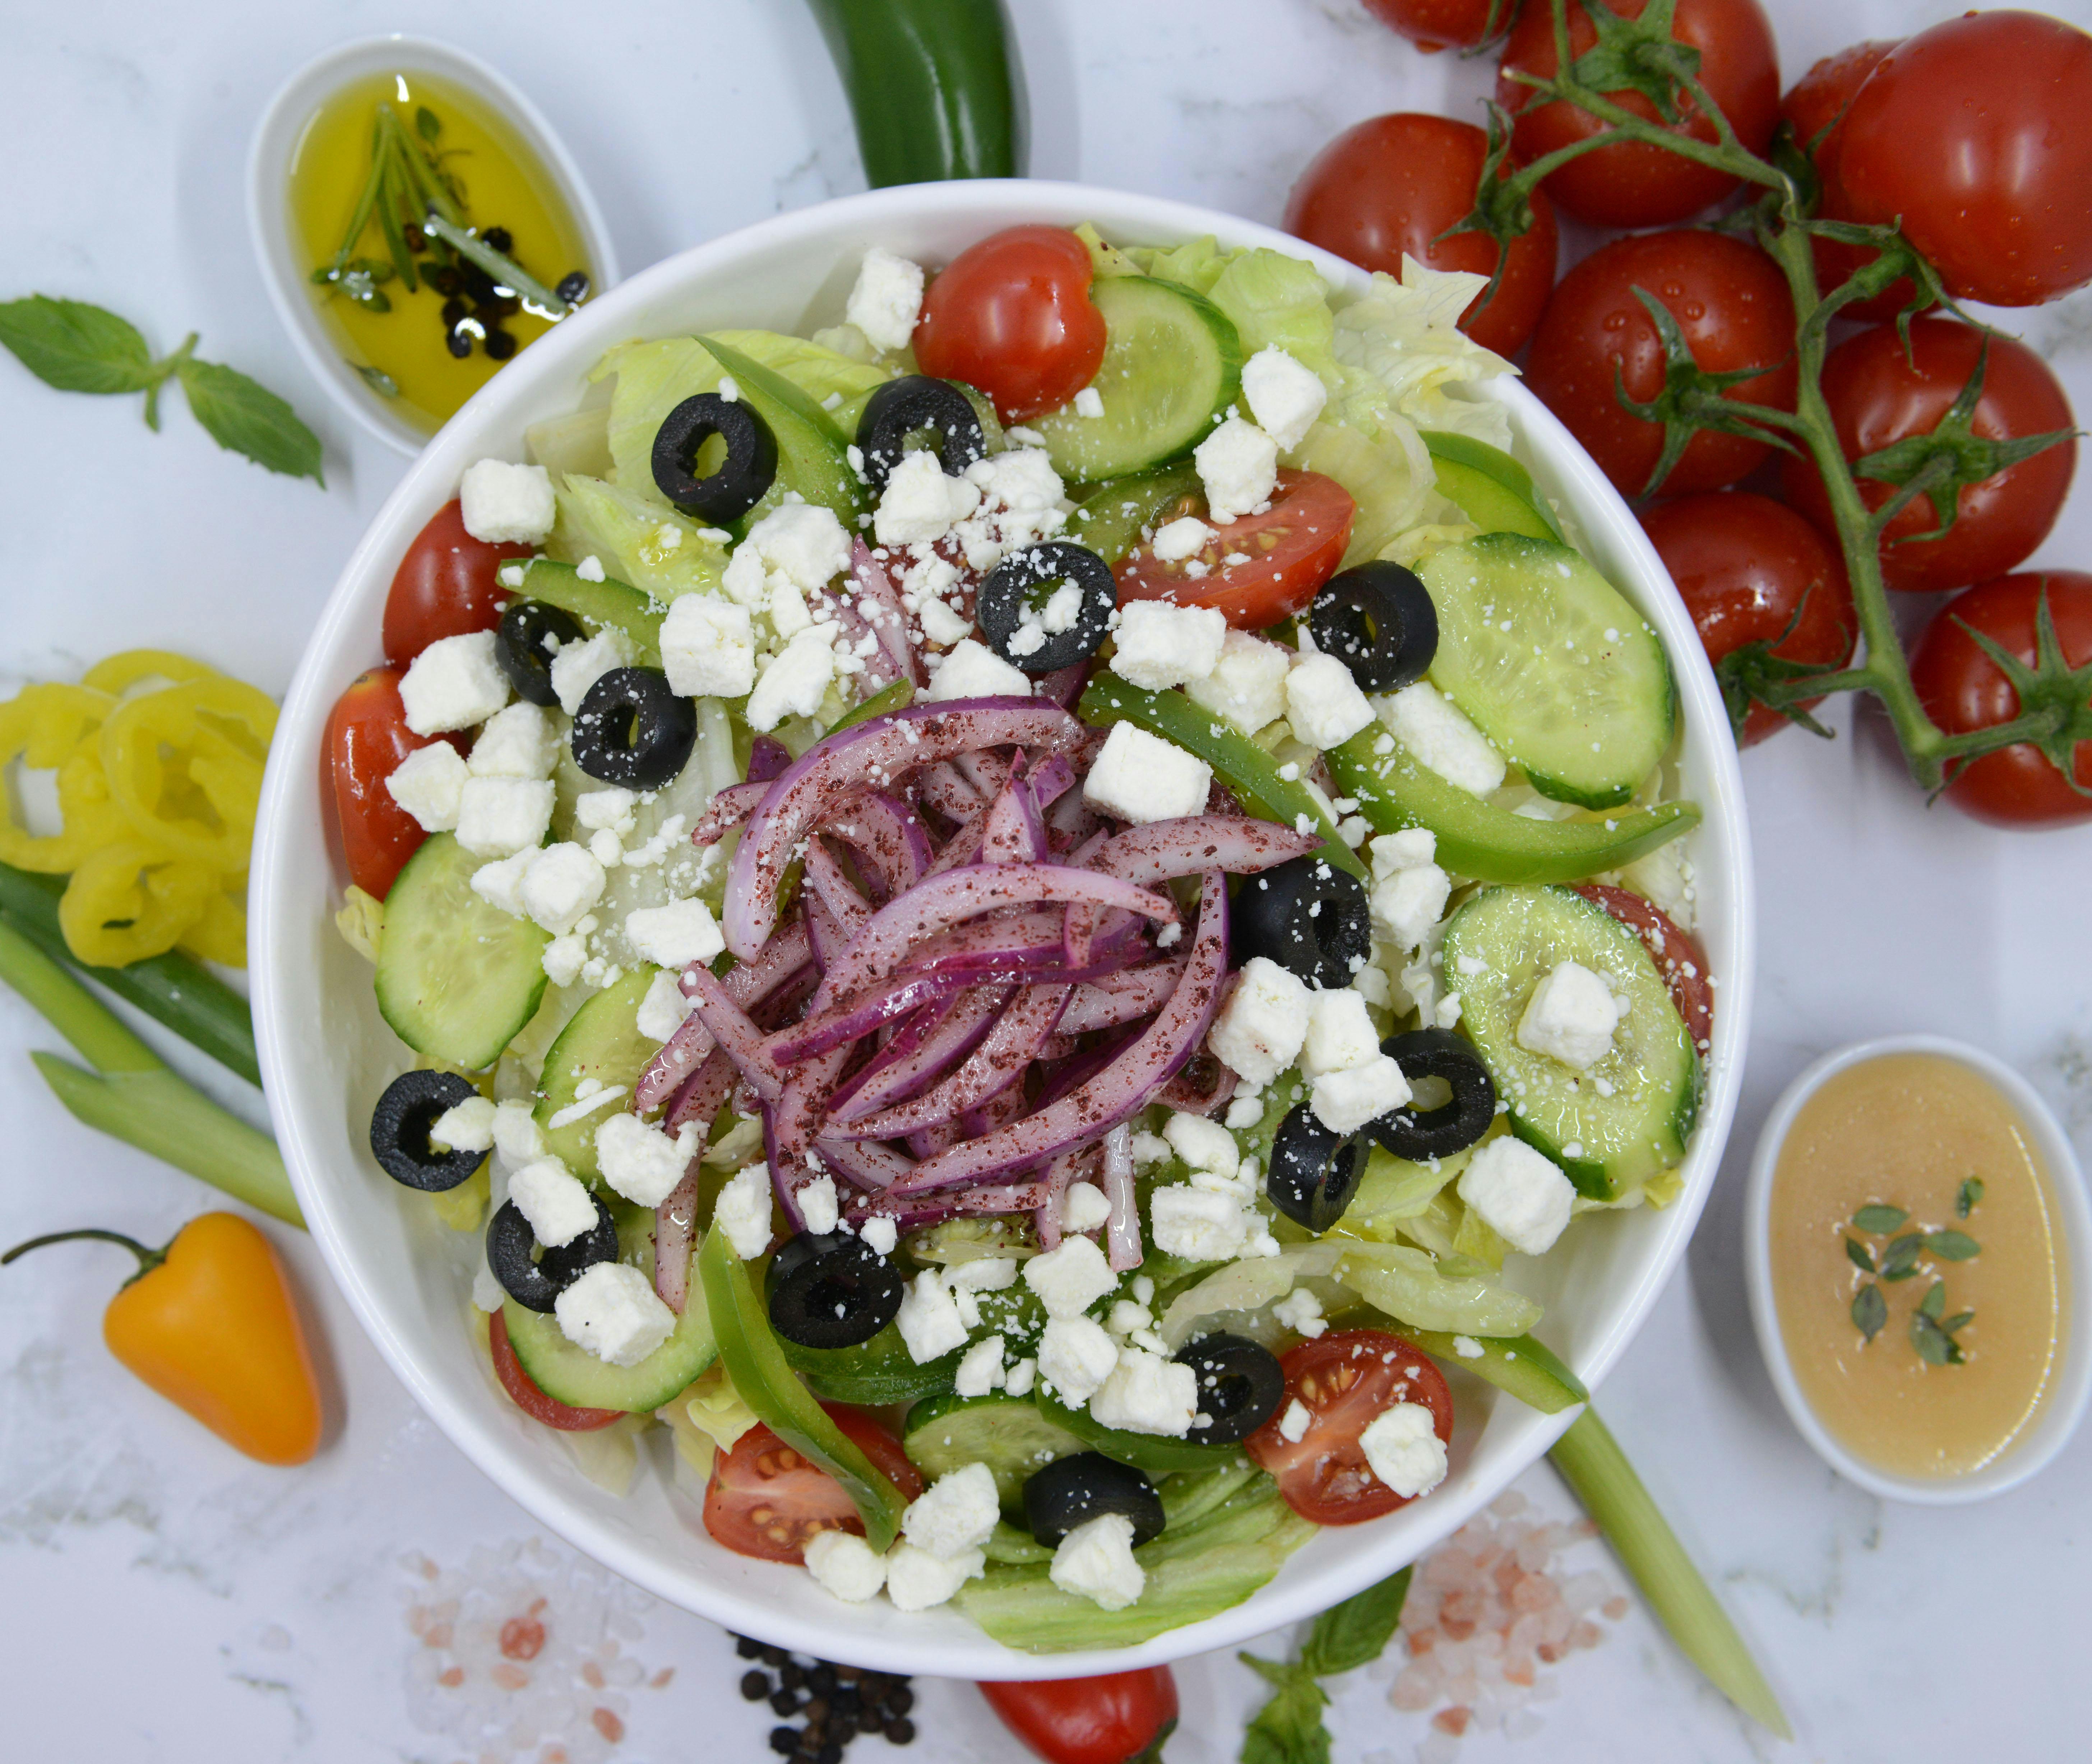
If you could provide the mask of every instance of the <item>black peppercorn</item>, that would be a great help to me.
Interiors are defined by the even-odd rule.
[[[795,1663],[788,1661],[780,1667],[779,1675],[780,1683],[787,1689],[797,1690],[806,1683],[806,1671]]]
[[[736,1643],[736,1650],[738,1657],[746,1659],[757,1658],[763,1652],[763,1644],[749,1637],[736,1635],[733,1638]]]
[[[575,270],[564,276],[556,285],[555,291],[561,299],[571,304],[579,302],[587,293],[590,285],[590,279],[585,272]]]
[[[416,224],[409,222],[405,224],[403,228],[404,240],[411,251],[418,252],[426,249],[426,239],[421,227]]]
[[[775,1646],[767,1645],[760,1649],[759,1656],[766,1664],[774,1667],[781,1667],[789,1662],[790,1656],[786,1650]]]
[[[773,1710],[780,1715],[789,1715],[796,1712],[798,1707],[798,1698],[797,1693],[790,1689],[781,1689],[769,1696],[769,1702]]]
[[[469,308],[462,300],[453,297],[446,300],[442,308],[442,319],[446,326],[453,326],[467,316]]]
[[[469,356],[472,350],[472,339],[461,330],[454,329],[447,332],[445,339],[446,347],[453,357],[462,360]]]
[[[432,269],[426,278],[434,291],[447,296],[456,296],[463,285],[456,269],[450,266],[443,266]]]
[[[905,1684],[894,1688],[883,1700],[884,1707],[889,1714],[897,1717],[907,1715],[912,1709],[914,1699],[913,1692]]]
[[[837,1681],[837,1676],[833,1667],[824,1662],[818,1663],[807,1676],[806,1684],[817,1693],[824,1695],[834,1689]]]
[[[884,1718],[876,1707],[867,1706],[861,1710],[856,1719],[856,1726],[859,1732],[868,1735],[880,1732],[884,1726]]]
[[[897,1745],[906,1745],[913,1741],[916,1731],[914,1723],[907,1719],[897,1717],[886,1722],[884,1730],[884,1735],[889,1743]]]
[[[797,1749],[798,1738],[797,1731],[789,1727],[779,1726],[772,1730],[769,1736],[769,1743],[772,1749],[780,1755],[789,1756]]]
[[[815,1764],[839,1764],[843,1754],[843,1747],[832,1740],[823,1744],[815,1756]]]
[[[512,252],[513,247],[512,237],[506,228],[497,226],[488,229],[483,235],[484,241],[492,250],[506,254]]]
[[[772,1694],[772,1686],[767,1676],[760,1671],[750,1671],[744,1675],[740,1682],[741,1693],[746,1700],[757,1701],[767,1699]]]
[[[491,359],[499,361],[507,360],[515,354],[517,345],[516,338],[508,331],[489,328],[484,338],[484,348]]]

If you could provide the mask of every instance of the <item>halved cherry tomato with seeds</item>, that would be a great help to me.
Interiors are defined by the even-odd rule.
[[[549,1395],[530,1378],[514,1352],[502,1312],[495,1311],[489,1320],[489,1346],[495,1374],[504,1391],[521,1410],[542,1424],[562,1431],[588,1431],[603,1429],[623,1418],[622,1411],[572,1407]]]
[[[1627,890],[1596,883],[1575,884],[1574,891],[1597,905],[1642,938],[1696,1047],[1706,1050],[1711,1034],[1714,995],[1706,957],[1697,940],[1645,897]]]
[[[1234,628],[1260,630],[1305,609],[1342,563],[1357,510],[1353,498],[1338,482],[1320,473],[1282,469],[1271,505],[1262,515],[1243,515],[1214,531],[1214,540],[1194,558],[1165,563],[1144,543],[1118,563],[1115,570],[1120,599],[1168,599],[1184,606],[1218,608]],[[1178,505],[1155,516],[1155,530],[1186,515],[1207,518],[1204,498],[1188,494]]]
[[[703,1521],[709,1535],[730,1551],[759,1559],[802,1563],[804,1544],[822,1530],[841,1529],[862,1536],[865,1526],[849,1495],[835,1479],[787,1444],[765,1425],[759,1424],[715,1458],[703,1506]],[[896,1438],[864,1412],[840,1405],[823,1404],[828,1414],[910,1502],[923,1492],[923,1478]]]
[[[326,762],[331,784],[330,800],[352,882],[380,900],[385,898],[399,872],[426,838],[425,830],[387,791],[386,780],[408,755],[430,742],[408,729],[400,691],[400,668],[384,667],[369,671],[351,684],[331,711],[326,732]]]
[[[404,670],[424,648],[443,638],[496,628],[509,593],[497,581],[503,561],[529,557],[533,548],[526,544],[490,544],[475,538],[464,528],[460,502],[455,498],[438,511],[410,545],[394,576],[383,615],[381,640],[387,661]]]

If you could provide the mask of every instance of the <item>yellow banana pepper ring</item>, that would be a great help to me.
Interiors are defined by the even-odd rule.
[[[103,692],[66,684],[31,685],[0,707],[0,862],[42,873],[63,873],[76,867],[93,850],[123,833],[125,825],[110,804],[101,778],[97,731],[117,701]],[[6,774],[18,757],[26,770],[58,770],[58,796],[63,830],[55,835],[31,834],[6,790]]]
[[[247,913],[244,904],[245,876],[224,879],[227,885],[210,896],[199,920],[178,938],[179,947],[197,958],[239,968],[246,966]]]
[[[177,684],[214,676],[218,671],[208,664],[173,652],[149,649],[140,649],[117,653],[95,664],[84,674],[82,684],[119,697],[141,682],[157,680]]]
[[[126,839],[94,852],[75,869],[58,907],[59,922],[68,947],[77,959],[89,965],[119,967],[166,951],[203,918],[214,895],[221,894],[221,876],[210,867],[185,860],[144,841]]]
[[[218,871],[235,874],[246,869],[262,767],[277,716],[275,705],[259,691],[227,677],[215,675],[141,694],[117,705],[101,727],[101,753],[112,802],[136,835],[176,856]]]

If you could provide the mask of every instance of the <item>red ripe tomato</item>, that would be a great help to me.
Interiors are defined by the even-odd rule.
[[[2037,660],[2038,609],[2044,593],[2064,662],[2074,671],[2092,664],[2092,574],[2065,570],[2008,576],[1986,582],[1948,602],[1931,620],[1912,657],[1912,677],[1927,714],[1943,731],[1952,735],[1996,726],[2019,716],[2027,707],[2004,673],[1962,627],[1972,628],[2031,667]],[[2039,748],[2021,743],[1984,756],[1962,767],[1946,789],[1947,798],[1974,818],[2001,826],[2037,828],[2073,825],[2092,820],[2092,795],[2081,794]],[[2075,694],[2064,697],[2064,734],[2078,737],[2071,752],[2077,783],[2092,791],[2092,718],[2081,680]]]
[[[1545,179],[1546,188],[1562,209],[1598,225],[1637,228],[1680,222],[1731,192],[1735,180],[1660,147],[1626,141],[1591,151],[1563,166]],[[1701,50],[1700,83],[1748,149],[1762,153],[1778,122],[1779,87],[1776,53],[1770,22],[1756,0],[1677,0],[1672,37]],[[1551,5],[1527,5],[1505,46],[1496,91],[1497,101],[1516,117],[1512,149],[1523,164],[1605,131],[1608,125],[1567,102],[1537,101],[1533,89],[1510,77],[1515,71],[1550,78],[1557,71]],[[1596,45],[1596,33],[1584,8],[1573,3],[1567,8],[1571,47],[1580,57]],[[1675,131],[1709,144],[1717,138],[1712,122],[1689,106]],[[1631,90],[1608,94],[1615,103],[1653,123],[1659,114],[1646,97]],[[1611,9],[1626,19],[1640,18],[1647,0],[1621,0]]]
[[[732,1450],[716,1456],[703,1507],[703,1523],[711,1537],[731,1551],[759,1559],[802,1563],[804,1544],[820,1530],[841,1529],[862,1536],[864,1525],[841,1484],[784,1443],[765,1425],[759,1424],[739,1438]],[[845,1435],[912,1501],[923,1489],[921,1476],[896,1439],[868,1415],[841,1405],[822,1405]]]
[[[326,731],[326,759],[334,817],[352,882],[380,900],[385,898],[399,872],[426,837],[423,829],[388,793],[384,781],[408,754],[430,743],[408,729],[399,688],[402,670],[384,666],[361,675],[347,688],[331,710]]]
[[[1662,342],[1634,289],[1649,292],[1676,319],[1697,365],[1714,373],[1762,366],[1766,371],[1728,390],[1731,399],[1792,410],[1796,396],[1793,306],[1784,278],[1770,257],[1744,241],[1705,231],[1684,230],[1618,239],[1587,257],[1562,279],[1541,318],[1528,370],[1528,385],[1571,430],[1623,494],[1644,494],[1662,448],[1663,429],[1622,408],[1616,396],[1615,369],[1629,398],[1648,403],[1663,390],[1666,369]],[[1749,473],[1771,451],[1766,442],[1702,430],[1693,435],[1661,488],[1671,494],[1718,489]]]
[[[1282,1357],[1287,1397],[1303,1405],[1312,1418],[1299,1441],[1290,1443],[1278,1430],[1290,1401],[1244,1443],[1248,1456],[1277,1480],[1282,1496],[1299,1515],[1320,1525],[1349,1525],[1381,1516],[1409,1501],[1372,1474],[1358,1438],[1377,1416],[1398,1402],[1420,1403],[1430,1408],[1438,1438],[1450,1444],[1452,1430],[1452,1401],[1443,1375],[1429,1358],[1392,1334],[1364,1329],[1331,1332],[1299,1344]]]
[[[1470,233],[1433,243],[1472,209],[1488,140],[1484,131],[1468,123],[1406,112],[1368,119],[1338,136],[1308,165],[1289,196],[1284,225],[1293,234],[1364,268],[1399,276],[1405,253],[1432,269],[1492,274],[1498,260],[1498,246],[1485,234]],[[1529,338],[1554,281],[1558,227],[1545,192],[1534,192],[1534,226],[1509,247],[1505,277],[1485,306],[1479,297],[1462,317],[1459,327],[1485,347],[1508,356]]]
[[[1822,188],[1818,212],[1827,219],[1855,219],[1836,175],[1843,119],[1861,84],[1897,44],[1896,40],[1873,40],[1856,44],[1816,63],[1782,98],[1781,115],[1792,124],[1798,146],[1810,154]],[[1878,254],[1869,248],[1847,245],[1820,238],[1812,239],[1819,288],[1826,294],[1837,287]],[[1890,320],[1908,305],[1914,291],[1908,278],[1900,278],[1881,295],[1840,308],[1840,317],[1875,321]]]
[[[1271,506],[1263,515],[1243,515],[1216,530],[1216,539],[1195,558],[1165,563],[1143,544],[1115,566],[1119,599],[1169,599],[1185,606],[1217,607],[1235,629],[1260,630],[1306,608],[1342,561],[1357,507],[1343,487],[1320,473],[1282,469]],[[1204,498],[1192,494],[1155,520],[1156,528],[1186,514],[1206,517]]]
[[[1955,527],[1939,539],[1911,538],[1937,530],[1937,517],[1928,499],[1916,498],[1889,524],[1880,550],[1884,580],[1889,588],[1918,591],[1952,589],[2005,572],[2023,560],[2048,533],[2063,506],[2074,468],[2075,440],[2067,440],[1960,490]],[[1894,326],[1876,326],[1852,337],[1830,352],[1823,369],[1822,388],[1845,457],[1854,461],[1906,438],[1932,433],[1974,373],[1983,352],[1984,333],[1954,321],[1924,317],[1910,326],[1910,356]],[[2068,429],[2073,420],[2062,387],[2042,358],[2012,338],[1991,334],[1983,387],[1970,424],[1977,437],[2001,441]],[[1790,456],[1783,463],[1783,494],[1829,537],[1836,531],[1820,477],[1807,459]],[[1895,493],[1891,486],[1861,477],[1857,486],[1868,507],[1878,507]]]
[[[531,555],[529,545],[491,545],[473,537],[464,527],[460,502],[454,499],[438,511],[410,545],[393,578],[383,616],[381,640],[387,660],[403,671],[421,651],[440,638],[495,628],[509,593],[498,584],[496,572],[504,561]]]
[[[490,1348],[495,1371],[504,1391],[520,1408],[542,1424],[564,1431],[597,1430],[624,1418],[622,1411],[572,1407],[550,1396],[530,1378],[515,1355],[503,1313],[496,1310],[490,1318]]]
[[[996,1714],[1033,1754],[1049,1764],[1124,1764],[1153,1755],[1178,1723],[1179,1700],[1173,1675],[1166,1665],[1134,1671],[1040,1682],[983,1682],[979,1687]]]
[[[1089,297],[1093,269],[1087,248],[1071,231],[1032,224],[1001,231],[965,250],[931,282],[913,341],[918,363],[924,374],[965,382],[987,395],[1006,422],[1020,422],[1065,404],[1095,377],[1106,347],[1106,328],[1102,315]]]
[[[1365,0],[1367,10],[1398,33],[1430,54],[1446,48],[1473,49],[1507,28],[1523,0]]]
[[[2001,11],[1953,18],[1904,41],[1873,71],[1854,98],[1841,133],[1837,176],[1854,218],[1878,223],[1900,219],[1906,238],[1937,267],[1948,291],[1960,297],[2008,306],[2040,304],[2092,280],[2092,36],[2058,19],[2024,11]]]
[[[1709,1046],[1714,998],[1706,958],[1699,942],[1648,899],[1631,891],[1599,884],[1575,884],[1574,891],[1601,907],[1617,921],[1638,934],[1647,947],[1695,1046],[1705,1052]]]
[[[1676,498],[1643,511],[1641,521],[1692,615],[1709,661],[1717,665],[1744,645],[1765,643],[1779,658],[1842,666],[1853,653],[1857,629],[1846,570],[1838,550],[1796,511],[1766,497],[1734,491]],[[1789,725],[1789,719],[1763,704],[1753,704],[1747,714],[1741,744],[1753,745]]]

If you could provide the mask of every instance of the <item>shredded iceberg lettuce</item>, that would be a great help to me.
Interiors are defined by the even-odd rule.
[[[1508,415],[1500,405],[1471,396],[1471,390],[1488,379],[1515,371],[1509,362],[1476,343],[1457,328],[1459,316],[1486,285],[1486,278],[1469,273],[1431,270],[1404,256],[1402,280],[1377,272],[1370,289],[1336,311],[1333,348],[1338,361],[1369,374],[1398,412],[1417,427],[1465,434],[1508,450],[1511,438]]]

